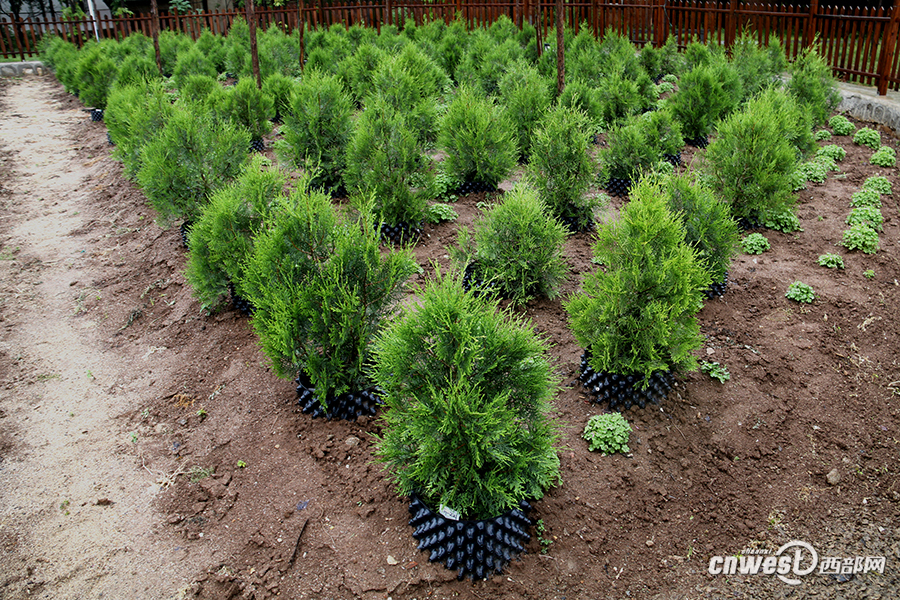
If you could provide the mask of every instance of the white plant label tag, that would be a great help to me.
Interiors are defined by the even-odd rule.
[[[459,521],[461,517],[460,513],[444,505],[440,505],[438,513],[450,520]]]

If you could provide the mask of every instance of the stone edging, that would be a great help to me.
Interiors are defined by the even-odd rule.
[[[43,75],[51,72],[39,61],[25,61],[23,62],[0,63],[0,77],[6,78],[19,77],[30,75]]]

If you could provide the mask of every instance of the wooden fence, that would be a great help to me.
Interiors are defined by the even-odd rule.
[[[612,27],[640,46],[649,43],[659,46],[672,34],[682,47],[695,38],[729,47],[746,27],[752,30],[762,44],[777,37],[791,60],[813,43],[840,79],[878,87],[879,95],[900,88],[900,54],[897,31],[900,1],[891,8],[852,8],[820,5],[816,0],[805,6],[755,3],[736,0],[703,1],[697,0],[576,0],[564,3],[565,22],[577,31],[588,26],[596,37]],[[279,9],[256,9],[257,26],[265,28],[275,24],[289,33],[303,24],[312,27],[359,23],[379,28],[383,25],[399,25],[411,18],[419,24],[432,19],[452,20],[458,15],[470,28],[491,23],[505,15],[520,27],[526,22],[539,26],[544,35],[553,28],[555,4],[550,0],[492,0],[379,1],[333,2],[326,4],[321,1]],[[28,19],[15,22],[0,17],[0,54],[4,57],[36,57],[39,39],[46,34],[59,35],[80,45],[95,37],[120,39],[135,32],[151,35],[151,15],[141,14],[130,17],[75,21]],[[204,29],[225,35],[235,17],[244,16],[242,11],[225,11],[186,15],[160,14],[160,29],[181,31],[196,39]]]

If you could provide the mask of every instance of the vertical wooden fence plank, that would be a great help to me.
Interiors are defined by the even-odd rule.
[[[900,3],[895,2],[891,12],[890,21],[885,30],[882,40],[881,54],[877,72],[878,72],[877,91],[879,95],[886,95],[889,82],[891,78],[891,68],[894,64],[894,55],[897,37],[897,32],[898,18],[900,18]]]

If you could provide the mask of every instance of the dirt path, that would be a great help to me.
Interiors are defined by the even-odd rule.
[[[103,349],[99,326],[104,317],[101,292],[93,287],[95,253],[78,233],[94,215],[86,213],[85,200],[115,177],[100,159],[81,160],[72,133],[87,117],[79,107],[60,110],[54,81],[35,77],[7,86],[0,113],[0,150],[3,154],[2,225],[0,310],[2,374],[0,396],[0,597],[19,598],[27,596],[62,598],[172,598],[186,585],[204,557],[186,557],[178,540],[168,532],[155,532],[151,503],[161,488],[158,474],[135,467],[135,451],[130,446],[125,423],[115,417],[134,410],[140,398],[115,382],[129,367],[113,352]]]

